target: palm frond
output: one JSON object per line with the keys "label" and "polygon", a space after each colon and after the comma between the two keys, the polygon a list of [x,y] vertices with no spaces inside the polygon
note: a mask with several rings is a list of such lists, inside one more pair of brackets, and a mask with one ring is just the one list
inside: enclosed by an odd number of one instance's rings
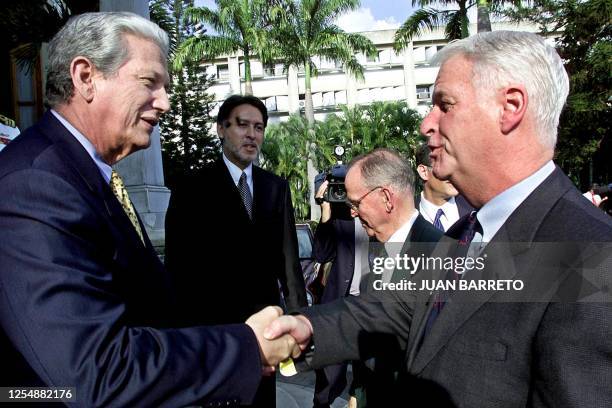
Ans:
{"label": "palm frond", "polygon": [[444,23],[448,12],[430,8],[424,8],[419,10],[418,10],[408,18],[396,32],[394,39],[394,50],[397,52],[402,50],[409,44],[413,37],[422,35],[426,30],[431,31],[436,27]]}

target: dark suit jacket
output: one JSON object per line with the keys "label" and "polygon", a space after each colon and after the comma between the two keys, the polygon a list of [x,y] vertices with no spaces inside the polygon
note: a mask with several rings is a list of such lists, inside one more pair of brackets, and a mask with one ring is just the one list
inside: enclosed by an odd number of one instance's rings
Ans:
{"label": "dark suit jacket", "polygon": [[[577,279],[574,272],[581,262],[592,263],[588,269],[601,288],[612,285],[610,274],[612,263],[609,248],[612,241],[612,221],[584,199],[560,169],[556,169],[512,214],[488,245],[486,251],[500,243],[516,243],[512,246],[496,246],[507,253],[500,257],[490,257],[484,271],[503,279],[521,279],[528,290],[543,277],[555,283],[542,292],[536,302],[515,302],[516,292],[485,292],[469,295],[465,292],[454,292],[427,336],[422,337],[432,304],[407,293],[391,294],[391,301],[373,302],[369,299],[348,299],[303,311],[313,324],[316,349],[311,364],[315,367],[343,360],[364,357],[366,340],[371,332],[392,333],[406,346],[405,367],[406,374],[398,397],[416,406],[505,407],[555,407],[610,406],[612,399],[612,302],[569,302],[567,294],[588,286],[584,279]],[[606,242],[608,252],[591,252],[591,242]],[[561,243],[582,243],[581,252],[565,251]],[[557,246],[546,252],[539,243],[556,242]]]}
{"label": "dark suit jacket", "polygon": [[[461,218],[471,213],[474,209],[460,193],[459,195],[455,196],[455,203],[457,207],[459,216]],[[418,194],[415,199],[415,206],[418,210],[420,203],[421,196],[422,195]]]}
{"label": "dark suit jacket", "polygon": [[2,358],[0,382],[3,386],[76,386],[77,406],[171,406],[252,400],[260,380],[261,366],[257,341],[251,329],[244,325],[204,328],[172,329],[173,303],[168,285],[169,280],[146,235],[145,247],[93,161],[79,143],[48,111],[40,122],[27,130],[0,154],[0,226],[4,240],[0,252],[0,354]]}
{"label": "dark suit jacket", "polygon": [[353,278],[355,257],[355,227],[354,220],[332,219],[325,223],[319,223],[315,231],[313,247],[313,256],[317,262],[322,264],[328,262],[333,261],[331,269],[321,299],[321,303],[326,303],[348,295],[349,289]]}
{"label": "dark suit jacket", "polygon": [[295,310],[306,305],[305,288],[299,261],[292,203],[288,182],[258,167],[253,166],[253,221],[249,218],[239,193],[223,160],[219,159],[213,165],[174,189],[166,218],[166,266],[175,280],[181,302],[184,324],[218,324],[243,322],[253,313],[268,305],[280,303],[279,281],[284,293],[288,310]]}
{"label": "dark suit jacket", "polygon": [[[316,229],[313,253],[317,262],[326,262],[333,260],[332,268],[322,298],[322,303],[327,303],[339,298],[347,296],[352,280],[354,269],[355,248],[354,243],[354,220],[333,219],[326,223],[320,223]],[[389,383],[393,381],[401,359],[396,341],[388,336],[380,336],[373,341],[373,354],[375,358],[370,366],[375,370],[371,373],[367,367],[359,368],[362,378],[353,384],[353,388],[359,388],[366,395],[368,406],[377,406],[390,402],[387,397],[392,398],[388,391]],[[433,249],[433,245],[442,237],[442,232],[436,229],[419,214],[412,226],[406,241],[403,245],[400,253],[418,256],[422,253],[428,254]],[[314,397],[321,402],[327,401],[331,402],[342,392],[345,382],[345,366],[334,365],[325,367],[326,382],[317,377],[317,390],[321,394]],[[371,288],[374,280],[380,277],[371,273],[364,277],[370,282],[366,285]],[[403,274],[398,271],[392,275],[394,281],[404,278]]]}

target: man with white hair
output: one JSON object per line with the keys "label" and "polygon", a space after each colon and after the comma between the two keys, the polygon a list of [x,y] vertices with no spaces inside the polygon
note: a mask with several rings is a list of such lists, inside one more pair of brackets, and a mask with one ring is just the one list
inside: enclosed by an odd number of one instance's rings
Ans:
{"label": "man with white hair", "polygon": [[166,89],[168,82],[167,64],[168,38],[165,32],[148,20],[131,13],[88,13],[73,17],[50,42],[46,98],[51,108],[38,123],[23,132],[0,153],[0,229],[3,235],[0,259],[0,385],[27,391],[27,387],[61,387],[55,392],[38,393],[83,407],[111,406],[128,407],[235,406],[252,402],[263,373],[288,356],[294,343],[290,337],[269,343],[261,334],[266,324],[281,313],[280,308],[268,308],[248,318],[247,324],[174,329],[176,317],[168,276],[158,258],[120,178],[111,166],[130,154],[150,145],[150,136],[161,115],[170,108]]}
{"label": "man with white hair", "polygon": [[[610,298],[612,221],[588,202],[552,161],[559,117],[568,93],[568,78],[559,55],[538,36],[530,33],[500,31],[480,34],[449,44],[436,55],[441,66],[435,84],[432,109],[422,123],[421,132],[428,137],[434,176],[451,182],[477,211],[461,219],[446,234],[457,239],[454,250],[463,249],[484,261],[483,270],[473,269],[456,278],[458,262],[449,272],[445,287],[416,293],[408,290],[355,299],[348,299],[303,311],[303,315],[280,317],[264,332],[268,338],[290,332],[304,349],[312,338],[315,352],[307,360],[315,368],[342,360],[366,357],[367,338],[377,332],[394,334],[406,349],[406,371],[397,396],[417,406],[502,407],[554,407],[608,406],[612,400],[612,303]],[[481,277],[492,278],[493,287],[475,291],[455,289],[481,282]],[[506,290],[495,285],[505,280],[523,284]],[[423,270],[417,274],[424,281],[432,275]],[[383,296],[385,302],[372,302]]]}

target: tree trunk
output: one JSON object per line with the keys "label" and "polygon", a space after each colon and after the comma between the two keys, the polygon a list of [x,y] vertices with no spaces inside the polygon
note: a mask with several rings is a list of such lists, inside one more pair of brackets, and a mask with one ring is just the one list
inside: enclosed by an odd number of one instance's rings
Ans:
{"label": "tree trunk", "polygon": [[249,50],[244,50],[245,76],[245,95],[253,95],[251,71],[250,58],[249,53],[248,55]]}
{"label": "tree trunk", "polygon": [[489,0],[478,0],[477,7],[477,32],[491,32],[491,25],[489,13]]}
{"label": "tree trunk", "polygon": [[[305,65],[305,116],[307,120],[309,136],[310,140],[314,140],[314,126],[315,122],[313,104],[311,86],[311,73],[308,61]],[[314,178],[317,173],[317,170],[314,166],[313,160],[309,153],[307,164],[310,210],[311,220],[318,220],[320,216],[320,209],[314,198],[315,194]]]}
{"label": "tree trunk", "polygon": [[311,79],[310,66],[308,62],[305,65],[305,115],[310,129],[313,127],[315,122],[313,104],[311,86]]}
{"label": "tree trunk", "polygon": [[467,14],[466,0],[462,1],[459,1],[458,4],[460,9],[459,12],[463,17],[461,23],[461,38],[467,38],[469,35],[469,20]]}

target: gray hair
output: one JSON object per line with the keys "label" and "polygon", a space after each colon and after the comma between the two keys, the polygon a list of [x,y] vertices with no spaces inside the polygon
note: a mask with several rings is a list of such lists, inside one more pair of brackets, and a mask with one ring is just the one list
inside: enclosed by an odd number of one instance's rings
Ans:
{"label": "gray hair", "polygon": [[348,165],[347,171],[351,169],[354,165],[359,165],[363,181],[366,188],[371,189],[381,186],[389,185],[400,191],[413,191],[414,175],[409,163],[397,151],[386,148],[378,148],[369,153],[355,157]]}
{"label": "gray hair", "polygon": [[434,58],[432,63],[440,65],[452,57],[458,55],[463,56],[473,62],[474,85],[476,89],[493,91],[514,82],[525,84],[529,99],[527,109],[533,116],[541,145],[551,149],[555,147],[560,116],[569,92],[569,80],[560,57],[553,47],[545,43],[543,38],[533,33],[510,31],[495,31],[476,34],[467,38],[449,43]]}
{"label": "gray hair", "polygon": [[60,31],[54,36],[49,45],[46,91],[47,104],[52,107],[69,102],[74,92],[72,80],[70,73],[70,65],[74,58],[81,56],[88,58],[105,77],[112,76],[129,57],[123,36],[129,34],[150,40],[158,45],[164,56],[168,54],[169,43],[167,34],[154,23],[136,14],[127,12],[97,12],[86,13],[72,17]]}

